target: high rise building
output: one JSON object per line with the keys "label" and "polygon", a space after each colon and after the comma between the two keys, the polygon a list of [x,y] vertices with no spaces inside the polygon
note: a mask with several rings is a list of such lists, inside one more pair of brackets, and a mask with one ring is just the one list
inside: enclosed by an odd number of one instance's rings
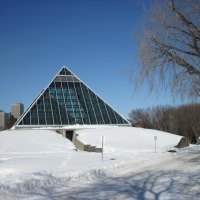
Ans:
{"label": "high rise building", "polygon": [[130,126],[130,122],[128,121],[118,113],[93,91],[89,87],[67,68],[63,67],[45,89],[43,89],[33,102],[15,124],[14,128],[41,127],[68,127],[70,126],[73,130],[73,126],[82,125],[87,125],[91,126],[95,125],[115,125]]}
{"label": "high rise building", "polygon": [[14,103],[16,104],[12,104],[11,109],[11,115],[15,118],[17,119],[23,114],[24,110],[24,105],[21,103]]}
{"label": "high rise building", "polygon": [[6,123],[8,119],[9,115],[10,114],[3,112],[5,111],[0,111],[0,130],[4,130],[6,127]]}

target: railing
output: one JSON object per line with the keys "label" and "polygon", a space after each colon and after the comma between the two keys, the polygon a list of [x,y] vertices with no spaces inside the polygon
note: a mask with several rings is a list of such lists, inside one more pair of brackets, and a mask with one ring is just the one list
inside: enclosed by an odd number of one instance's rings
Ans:
{"label": "railing", "polygon": [[96,146],[92,146],[88,144],[85,144],[78,139],[77,138],[75,135],[73,138],[73,142],[75,146],[78,150],[90,152],[94,152],[98,153],[102,152],[102,148],[97,148]]}

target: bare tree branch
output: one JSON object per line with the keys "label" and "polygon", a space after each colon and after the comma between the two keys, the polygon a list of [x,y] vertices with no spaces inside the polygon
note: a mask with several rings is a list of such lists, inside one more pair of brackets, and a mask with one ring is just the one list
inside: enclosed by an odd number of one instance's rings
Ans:
{"label": "bare tree branch", "polygon": [[146,16],[146,22],[144,19],[144,25],[140,30],[140,41],[138,50],[141,62],[140,73],[134,72],[134,85],[138,87],[143,83],[147,81],[149,84],[150,90],[155,88],[156,85],[161,85],[171,90],[172,94],[180,94],[180,96],[198,97],[200,94],[199,90],[200,86],[200,22],[198,16],[200,17],[200,0],[165,0],[164,3],[160,1],[152,7],[151,13]]}

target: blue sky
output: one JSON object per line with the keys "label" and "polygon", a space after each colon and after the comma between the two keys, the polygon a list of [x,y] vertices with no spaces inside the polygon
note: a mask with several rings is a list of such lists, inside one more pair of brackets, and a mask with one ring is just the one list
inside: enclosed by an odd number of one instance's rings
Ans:
{"label": "blue sky", "polygon": [[0,0],[0,97],[0,110],[10,111],[10,105],[16,102],[20,102],[24,103],[26,109],[35,97],[52,79],[61,67],[65,65],[113,107],[123,115],[127,117],[129,113],[132,109],[164,104],[175,104],[167,93],[162,92],[148,96],[148,92],[145,86],[141,88],[139,92],[134,92],[129,81],[129,76],[127,72],[132,68],[138,66],[137,49],[137,40],[134,35],[141,21],[143,15],[151,4],[151,0],[145,0],[141,1],[137,0]]}

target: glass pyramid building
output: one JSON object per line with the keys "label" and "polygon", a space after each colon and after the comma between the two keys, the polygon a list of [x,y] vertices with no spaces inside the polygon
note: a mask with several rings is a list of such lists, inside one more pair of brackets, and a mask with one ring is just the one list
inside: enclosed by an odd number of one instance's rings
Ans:
{"label": "glass pyramid building", "polygon": [[65,67],[63,67],[55,77],[45,89],[44,88],[29,107],[19,119],[14,126],[15,128],[32,127],[63,127],[77,125],[130,125],[130,122],[120,115],[103,100],[85,84],[74,74],[70,70]]}

